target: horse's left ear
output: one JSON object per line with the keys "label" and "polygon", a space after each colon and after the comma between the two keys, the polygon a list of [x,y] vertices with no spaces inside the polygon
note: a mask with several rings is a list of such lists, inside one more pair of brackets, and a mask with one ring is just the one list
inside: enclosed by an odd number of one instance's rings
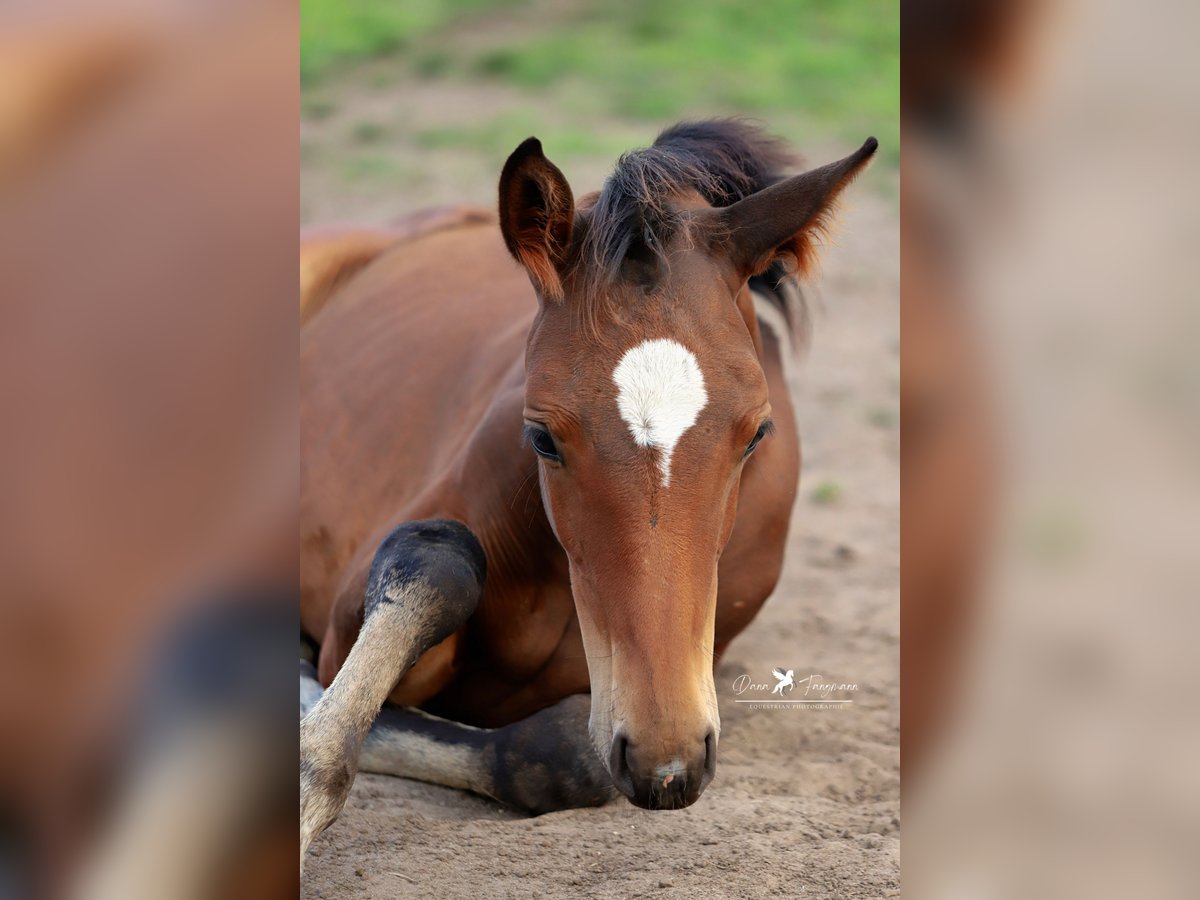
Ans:
{"label": "horse's left ear", "polygon": [[864,169],[876,150],[878,142],[872,137],[856,152],[839,161],[784,180],[726,207],[712,211],[715,244],[727,254],[743,279],[764,271],[780,256],[793,256],[800,275],[809,272],[815,260],[815,249],[819,238],[829,227],[833,209],[842,190]]}
{"label": "horse's left ear", "polygon": [[499,213],[501,229],[509,251],[526,270],[541,296],[555,300],[562,299],[563,291],[560,272],[568,254],[574,221],[574,204],[572,192],[562,172],[544,156],[540,140],[531,136],[513,152],[505,164],[499,183]]}

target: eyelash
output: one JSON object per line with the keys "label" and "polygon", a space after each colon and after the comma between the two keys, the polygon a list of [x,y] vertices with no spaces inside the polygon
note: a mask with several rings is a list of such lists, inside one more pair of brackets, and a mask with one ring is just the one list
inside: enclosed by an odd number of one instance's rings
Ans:
{"label": "eyelash", "polygon": [[[526,424],[522,431],[522,443],[531,447],[541,458],[554,462],[562,463],[562,456],[549,432],[545,428]],[[544,444],[539,447],[539,440],[543,439],[549,443],[548,447]]]}
{"label": "eyelash", "polygon": [[775,429],[773,421],[769,419],[764,422],[760,426],[755,436],[747,446],[743,458],[749,457],[764,438],[774,433]]}

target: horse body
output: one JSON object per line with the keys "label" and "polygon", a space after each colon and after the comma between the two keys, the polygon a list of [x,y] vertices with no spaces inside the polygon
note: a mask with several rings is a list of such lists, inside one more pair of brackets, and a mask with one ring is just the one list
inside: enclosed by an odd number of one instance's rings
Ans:
{"label": "horse body", "polygon": [[[473,681],[478,706],[492,711],[502,688],[543,667],[571,616],[570,591],[551,575],[558,562],[544,520],[531,515],[535,501],[527,492],[536,461],[520,445],[524,339],[535,310],[525,278],[508,257],[493,222],[489,226],[454,229],[416,239],[379,258],[306,328],[302,358],[305,382],[313,385],[302,411],[304,427],[302,622],[308,633],[322,637],[321,677],[328,684],[350,651],[361,620],[364,578],[380,539],[398,522],[436,516],[468,523],[487,547],[490,566],[486,598],[473,620],[423,660],[392,693],[393,702],[420,706],[448,687],[463,668],[484,668],[491,675]],[[484,725],[466,710],[445,709],[445,714]]]}
{"label": "horse body", "polygon": [[[399,522],[434,517],[461,520],[478,536],[490,560],[483,600],[470,622],[419,661],[389,696],[393,703],[423,707],[455,721],[490,727],[508,724],[588,687],[588,671],[564,552],[555,540],[537,489],[536,456],[519,444],[526,382],[522,355],[537,306],[525,274],[510,259],[494,222],[478,222],[430,233],[385,251],[343,289],[302,334],[303,434],[301,627],[321,640],[320,680],[328,685],[351,649],[361,621],[365,575],[383,535]],[[752,620],[778,579],[799,470],[799,446],[783,368],[783,348],[774,333],[759,327],[748,287],[739,300],[767,377],[777,436],[748,463],[741,482],[736,526],[720,561],[714,647],[717,655]]]}

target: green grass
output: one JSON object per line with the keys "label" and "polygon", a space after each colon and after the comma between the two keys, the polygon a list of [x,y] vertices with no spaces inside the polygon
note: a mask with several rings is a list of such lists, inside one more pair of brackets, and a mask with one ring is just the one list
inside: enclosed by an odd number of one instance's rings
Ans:
{"label": "green grass", "polygon": [[301,105],[301,113],[304,118],[318,121],[326,119],[333,115],[338,110],[335,102],[329,98],[307,90],[302,96]]}
{"label": "green grass", "polygon": [[885,430],[893,430],[899,426],[899,414],[897,410],[889,407],[874,407],[867,411],[866,418],[869,424],[877,428]]}
{"label": "green grass", "polygon": [[354,143],[364,145],[382,143],[389,135],[387,127],[379,123],[370,121],[365,121],[355,124],[351,131],[351,137]]}
{"label": "green grass", "polygon": [[613,113],[633,118],[660,119],[697,106],[735,110],[753,115],[802,108],[814,118],[855,113],[865,119],[894,117],[898,104],[898,23],[895,4],[828,2],[817,0],[757,0],[753,4],[722,2],[697,3],[690,0],[612,3],[605,14],[584,12],[567,25],[482,54],[476,61],[476,72],[534,89],[548,87],[564,77],[580,78],[609,94]]}
{"label": "green grass", "polygon": [[815,487],[811,494],[811,499],[814,504],[824,506],[833,506],[839,502],[843,494],[843,489],[840,483],[832,480],[824,480]]}
{"label": "green grass", "polygon": [[419,38],[444,27],[471,13],[512,4],[513,0],[503,3],[493,0],[300,0],[301,19],[300,34],[300,72],[302,84],[311,84],[346,64],[393,54],[409,47]]}
{"label": "green grass", "polygon": [[[478,151],[488,157],[501,161],[523,140],[531,134],[547,134],[546,130],[534,112],[522,113],[491,117],[470,125],[434,126],[419,128],[412,133],[412,139],[417,146],[427,150],[464,148]],[[560,125],[551,132],[553,136],[549,140],[556,158],[570,159],[593,155],[614,159],[628,148],[628,142],[621,137]]]}
{"label": "green grass", "polygon": [[1037,563],[1048,566],[1057,566],[1077,559],[1087,550],[1088,536],[1084,520],[1077,509],[1070,505],[1061,504],[1034,511],[1023,525],[1022,542],[1028,556]]}
{"label": "green grass", "polygon": [[402,186],[407,178],[420,176],[406,172],[402,165],[385,153],[362,152],[345,156],[339,162],[342,177],[345,183],[352,186],[357,185],[371,186],[381,183]]}
{"label": "green grass", "polygon": [[[883,145],[883,158],[896,162],[899,152],[899,15],[896,0],[755,0],[619,0],[549,4],[520,0],[301,0],[301,75],[306,91],[365,60],[387,57],[413,79],[497,82],[528,92],[534,111],[539,103],[589,93],[588,107],[597,115],[631,121],[657,122],[700,115],[741,114],[762,118],[783,135],[803,145],[817,128],[849,143],[874,132]],[[489,22],[504,25],[496,38],[488,38]],[[471,30],[472,41],[459,40],[462,29]]]}

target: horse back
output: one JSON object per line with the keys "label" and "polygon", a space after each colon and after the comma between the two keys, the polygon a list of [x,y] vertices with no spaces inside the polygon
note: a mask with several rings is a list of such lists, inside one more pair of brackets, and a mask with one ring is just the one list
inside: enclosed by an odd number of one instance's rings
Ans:
{"label": "horse back", "polygon": [[388,250],[409,241],[441,231],[491,224],[495,217],[488,211],[471,207],[443,207],[418,212],[385,227],[369,229],[357,228],[327,228],[311,229],[301,234],[299,259],[300,275],[300,321],[303,326],[319,312],[330,298],[364,267]]}

